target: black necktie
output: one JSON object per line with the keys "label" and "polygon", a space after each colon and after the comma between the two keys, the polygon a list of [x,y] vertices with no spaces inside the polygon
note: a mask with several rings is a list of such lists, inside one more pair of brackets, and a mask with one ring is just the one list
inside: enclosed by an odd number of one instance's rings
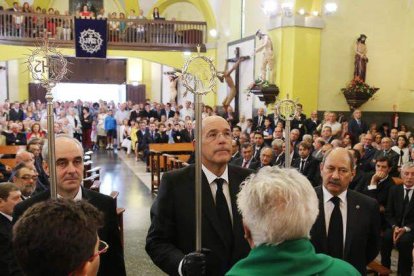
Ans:
{"label": "black necktie", "polygon": [[410,201],[409,197],[410,189],[405,189],[405,195],[403,203],[402,217],[401,222],[401,227],[404,226],[405,222],[405,220],[406,212],[407,212]]}
{"label": "black necktie", "polygon": [[302,158],[301,163],[300,172],[303,173],[304,172],[305,160],[303,159]]}
{"label": "black necktie", "polygon": [[343,259],[343,224],[342,217],[340,209],[340,198],[335,196],[330,199],[335,206],[332,212],[329,223],[328,234],[328,255],[333,257]]}
{"label": "black necktie", "polygon": [[223,232],[225,239],[229,246],[230,248],[232,243],[233,237],[232,224],[229,210],[226,199],[223,192],[223,187],[224,179],[218,177],[215,181],[216,185],[217,183],[216,200],[216,209],[219,220],[222,227]]}

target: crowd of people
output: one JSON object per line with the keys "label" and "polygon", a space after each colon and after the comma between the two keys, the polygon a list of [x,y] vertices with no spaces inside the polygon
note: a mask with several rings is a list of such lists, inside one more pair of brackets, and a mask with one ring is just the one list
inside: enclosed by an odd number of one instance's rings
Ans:
{"label": "crowd of people", "polygon": [[[290,170],[285,170],[285,122],[278,117],[277,109],[268,114],[260,107],[252,118],[239,117],[230,106],[221,114],[217,107],[203,106],[202,157],[204,181],[212,187],[213,198],[204,197],[205,209],[230,214],[223,216],[207,211],[203,234],[204,246],[211,251],[194,252],[193,231],[193,197],[184,195],[191,190],[195,167],[191,164],[184,169],[164,174],[158,195],[151,211],[152,223],[148,233],[146,249],[155,264],[169,274],[194,275],[205,272],[209,275],[244,275],[262,269],[247,260],[260,258],[260,252],[272,252],[272,248],[263,245],[287,245],[274,254],[294,254],[290,246],[298,246],[298,250],[314,250],[332,257],[309,254],[309,258],[320,260],[319,273],[328,273],[342,267],[352,275],[365,274],[366,265],[380,253],[382,265],[390,267],[390,256],[394,245],[399,252],[398,270],[401,275],[411,275],[414,219],[414,205],[410,204],[414,183],[413,146],[414,140],[407,126],[390,127],[388,122],[369,125],[364,121],[361,110],[354,110],[351,118],[337,117],[336,112],[325,112],[321,120],[315,110],[307,119],[299,103],[290,134]],[[80,188],[83,175],[82,150],[123,150],[138,162],[147,161],[149,145],[153,143],[178,143],[195,141],[195,115],[193,103],[187,100],[182,106],[172,103],[163,104],[147,100],[142,103],[125,102],[116,104],[104,101],[86,102],[78,101],[54,102],[55,132],[57,140],[58,193],[64,198],[88,198],[97,209],[115,215],[111,200],[98,196],[97,203],[92,202],[96,194]],[[6,231],[10,240],[11,221],[18,219],[32,205],[48,198],[47,146],[43,146],[46,135],[46,105],[39,101],[5,102],[0,106],[1,143],[8,145],[25,145],[26,149],[17,154],[14,169],[0,163],[1,178],[10,184],[0,186],[0,218],[6,217]],[[92,256],[108,243],[109,250],[103,260],[111,260],[119,266],[103,261],[100,270],[126,273],[119,241],[119,230],[111,219],[103,224],[97,219],[100,236],[91,243]],[[306,196],[304,202],[286,195],[300,189],[298,183],[309,186],[302,191]],[[306,214],[306,218],[292,222],[291,213]],[[325,208],[311,215],[310,210],[317,208],[316,197]],[[6,261],[5,269],[16,269],[16,260]],[[240,183],[245,183],[238,197],[239,215],[235,205]],[[21,270],[25,267],[25,260],[17,257]],[[279,210],[290,213],[284,217],[275,215]],[[276,197],[274,202],[258,200],[267,197]],[[59,205],[52,208],[66,208],[64,203],[50,203]],[[262,217],[263,210],[276,210]],[[336,259],[346,260],[352,267]],[[292,269],[288,259],[285,267]],[[290,200],[282,204],[284,196]],[[180,202],[180,208],[176,208],[175,202]],[[222,245],[217,244],[217,239],[222,240]],[[103,207],[103,201],[111,208]],[[269,262],[268,270],[281,268],[272,268]],[[314,195],[309,194],[314,186]]]}
{"label": "crowd of people", "polygon": [[[128,13],[122,12],[105,12],[104,8],[98,9],[92,5],[82,4],[78,10],[73,14],[68,11],[61,12],[57,9],[51,8],[46,9],[38,6],[35,8],[25,1],[22,6],[17,2],[13,2],[13,6],[6,10],[14,13],[12,14],[4,14],[0,15],[0,35],[27,38],[41,37],[46,32],[49,37],[61,40],[73,40],[74,17],[82,18],[103,19],[108,19],[109,41],[145,42],[147,38],[145,34],[149,25],[133,21],[134,20],[147,20],[142,9],[137,12],[131,8]],[[160,16],[157,6],[153,11],[153,20],[165,19]],[[4,6],[0,6],[0,11],[4,10]]]}

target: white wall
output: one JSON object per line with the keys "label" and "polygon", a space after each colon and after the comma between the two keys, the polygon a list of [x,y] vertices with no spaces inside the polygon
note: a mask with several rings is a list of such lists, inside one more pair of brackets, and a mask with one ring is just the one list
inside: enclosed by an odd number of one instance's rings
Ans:
{"label": "white wall", "polygon": [[[3,69],[1,70],[0,71],[0,102],[3,102],[7,97],[7,81],[8,83],[7,76],[7,69]],[[0,67],[4,67],[7,68],[7,62],[0,62]]]}
{"label": "white wall", "polygon": [[19,60],[10,60],[12,61],[8,61],[8,71],[9,91],[9,98],[12,102],[13,101],[19,100]]}
{"label": "white wall", "polygon": [[124,102],[126,99],[126,85],[108,84],[94,84],[72,83],[58,83],[52,91],[55,101],[75,101],[79,99],[86,101],[96,102],[101,99],[109,102],[112,100],[116,103],[120,102]]}
{"label": "white wall", "polygon": [[151,83],[151,87],[152,91],[147,91],[150,93],[147,95],[151,95],[153,96],[152,101],[160,102],[161,100],[161,96],[162,76],[162,65],[157,63],[151,63],[151,79],[152,77]]}

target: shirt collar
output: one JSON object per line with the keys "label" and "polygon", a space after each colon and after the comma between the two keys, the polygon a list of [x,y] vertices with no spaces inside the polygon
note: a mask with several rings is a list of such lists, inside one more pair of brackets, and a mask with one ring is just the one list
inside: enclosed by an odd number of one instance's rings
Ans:
{"label": "shirt collar", "polygon": [[406,187],[404,184],[404,189],[407,190],[413,190],[414,188],[412,187]]}
{"label": "shirt collar", "polygon": [[[322,185],[323,193],[324,203],[325,203],[329,202],[332,197],[335,197],[325,188],[326,187]],[[347,194],[347,190],[345,190],[345,191],[338,195],[338,196],[341,200],[341,201],[345,203],[346,201]]]}
{"label": "shirt collar", "polygon": [[13,219],[12,216],[6,214],[2,212],[0,212],[0,214],[7,218],[11,223]]}
{"label": "shirt collar", "polygon": [[215,178],[220,178],[224,179],[227,183],[229,183],[228,174],[228,167],[226,164],[226,168],[225,170],[221,176],[217,176],[212,172],[209,170],[203,165],[202,164],[202,169],[204,173],[205,174],[208,181],[209,185],[217,179]]}
{"label": "shirt collar", "polygon": [[[74,201],[78,201],[82,200],[82,190],[80,186],[79,189],[77,193],[73,199]],[[62,196],[58,194],[57,197],[59,198],[63,198]]]}

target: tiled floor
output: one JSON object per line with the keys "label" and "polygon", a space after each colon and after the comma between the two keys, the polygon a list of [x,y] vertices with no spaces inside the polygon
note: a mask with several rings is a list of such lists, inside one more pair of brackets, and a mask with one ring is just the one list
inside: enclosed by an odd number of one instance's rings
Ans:
{"label": "tiled floor", "polygon": [[101,193],[108,194],[112,191],[119,191],[118,206],[126,209],[124,216],[125,257],[127,274],[132,276],[147,275],[166,275],[156,267],[145,252],[145,239],[150,223],[150,208],[153,200],[149,188],[139,179],[142,178],[149,186],[149,174],[145,172],[145,167],[143,163],[134,161],[132,157],[126,158],[122,151],[119,155],[115,152],[101,150],[93,155],[92,159],[94,163],[93,166],[99,166],[102,168],[101,173]]}

